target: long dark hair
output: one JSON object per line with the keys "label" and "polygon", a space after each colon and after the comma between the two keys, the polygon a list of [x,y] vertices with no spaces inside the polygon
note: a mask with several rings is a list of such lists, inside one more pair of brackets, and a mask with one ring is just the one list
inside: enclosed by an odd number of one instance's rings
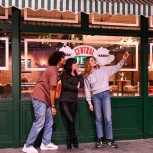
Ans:
{"label": "long dark hair", "polygon": [[[77,62],[78,61],[74,58],[70,58],[66,60],[66,64],[64,66],[64,70],[69,74],[71,74],[72,70],[72,64],[76,64]],[[77,72],[75,71],[74,72],[74,73],[77,77]]]}
{"label": "long dark hair", "polygon": [[60,58],[64,58],[65,57],[65,53],[61,51],[57,51],[55,52],[51,55],[50,56],[48,60],[48,64],[51,66],[57,66],[58,62],[62,59]]}

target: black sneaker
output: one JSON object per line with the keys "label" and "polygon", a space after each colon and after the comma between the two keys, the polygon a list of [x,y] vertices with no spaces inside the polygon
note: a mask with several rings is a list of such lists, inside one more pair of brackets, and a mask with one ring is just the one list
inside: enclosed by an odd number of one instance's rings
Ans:
{"label": "black sneaker", "polygon": [[114,140],[109,140],[108,139],[107,144],[114,148],[118,148],[118,146],[115,142]]}
{"label": "black sneaker", "polygon": [[102,137],[102,140],[103,144],[107,144],[108,139],[104,137]]}
{"label": "black sneaker", "polygon": [[95,148],[100,148],[102,144],[102,138],[98,138],[95,145],[97,147]]}

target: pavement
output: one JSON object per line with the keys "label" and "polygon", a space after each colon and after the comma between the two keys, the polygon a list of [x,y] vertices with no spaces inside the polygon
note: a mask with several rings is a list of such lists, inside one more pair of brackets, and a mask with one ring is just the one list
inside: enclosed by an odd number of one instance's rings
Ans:
{"label": "pavement", "polygon": [[[46,151],[42,151],[38,148],[37,148],[39,153],[72,153],[70,152],[77,153],[153,153],[153,138],[151,139],[146,139],[132,140],[116,141],[117,145],[118,143],[119,148],[117,149],[112,148],[106,144],[103,144],[101,148],[98,148],[98,149],[94,147],[95,145],[95,143],[83,143],[79,144],[79,148],[78,149],[72,148],[74,149],[68,150],[66,149],[66,145],[59,145],[59,149],[57,150]],[[5,149],[0,149],[0,153],[22,153],[22,148],[7,148]]]}

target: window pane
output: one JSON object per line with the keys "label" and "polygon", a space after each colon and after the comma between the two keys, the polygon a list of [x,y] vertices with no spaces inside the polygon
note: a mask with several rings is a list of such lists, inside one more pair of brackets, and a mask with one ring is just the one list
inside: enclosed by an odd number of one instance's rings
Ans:
{"label": "window pane", "polygon": [[[8,99],[12,98],[12,51],[10,50],[7,49],[10,48],[11,48],[11,43],[8,43],[8,38],[6,37],[0,37],[0,100],[3,99]],[[3,35],[3,34],[4,33],[0,34]]]}
{"label": "window pane", "polygon": [[[140,91],[139,76],[139,47],[139,38],[135,37],[104,36],[71,34],[48,34],[50,33],[42,34],[32,34],[28,33],[29,37],[25,37],[24,32],[22,38],[24,41],[22,49],[21,58],[21,88],[22,86],[21,97],[24,98],[31,98],[32,90],[41,74],[47,66],[48,57],[55,51],[64,51],[66,54],[66,58],[72,57],[76,58],[79,65],[84,72],[83,64],[84,66],[84,59],[88,56],[94,55],[96,59],[100,59],[102,57],[101,53],[101,49],[109,50],[110,54],[115,56],[115,59],[108,66],[116,65],[122,58],[125,51],[128,51],[130,55],[128,59],[123,67],[120,72],[110,77],[109,83],[110,85],[110,91],[112,96],[139,96]],[[84,97],[84,90],[80,88],[79,93],[79,97]],[[60,81],[57,90],[59,96],[60,90],[60,85],[61,87]],[[87,46],[86,50],[84,47],[81,48],[82,45]],[[88,50],[87,52],[87,48],[92,48]],[[92,53],[93,50],[93,55]]]}
{"label": "window pane", "polygon": [[153,96],[153,42],[152,44],[153,40],[152,42],[153,38],[151,38],[149,39],[150,45],[149,49],[150,47],[150,51],[148,55],[148,94],[149,96]]}

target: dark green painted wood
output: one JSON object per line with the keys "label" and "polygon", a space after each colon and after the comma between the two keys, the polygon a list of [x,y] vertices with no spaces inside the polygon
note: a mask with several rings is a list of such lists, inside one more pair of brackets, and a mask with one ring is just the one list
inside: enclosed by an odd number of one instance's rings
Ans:
{"label": "dark green painted wood", "polygon": [[33,25],[29,25],[21,24],[21,26],[20,30],[24,32],[43,32],[43,31],[51,33],[64,33],[75,34],[73,33],[79,34],[100,35],[117,36],[126,36],[133,37],[131,36],[139,37],[140,35],[140,31],[138,30],[127,30],[111,29],[93,28],[89,28],[85,29],[87,28],[75,27],[66,27],[62,26],[64,27],[56,26],[43,26]]}
{"label": "dark green painted wood", "polygon": [[0,148],[13,147],[13,141],[14,143],[13,135],[14,131],[13,130],[13,104],[12,100],[1,100],[0,103]]}
{"label": "dark green painted wood", "polygon": [[143,109],[143,98],[138,98],[134,97],[132,98],[122,98],[122,100],[120,99],[113,99],[112,102],[112,111],[113,127],[114,135],[116,139],[130,139],[143,138],[143,113],[142,115]]}
{"label": "dark green painted wood", "polygon": [[[82,26],[78,27],[68,27],[28,25],[20,24],[20,10],[13,8],[12,19],[12,24],[0,24],[0,28],[12,31],[12,39],[13,65],[13,79],[13,101],[8,101],[0,103],[0,117],[4,118],[2,121],[3,125],[0,125],[0,134],[0,147],[14,147],[23,146],[29,133],[30,128],[34,118],[32,109],[31,100],[20,100],[20,32],[40,32],[63,33],[71,33],[99,35],[120,36],[133,36],[141,38],[141,42],[140,46],[141,50],[140,55],[140,60],[141,62],[140,67],[141,97],[113,97],[112,100],[113,127],[114,135],[115,139],[129,139],[144,138],[153,137],[153,113],[153,97],[148,97],[147,91],[148,79],[148,72],[147,68],[148,62],[148,36],[153,38],[153,32],[148,32],[148,19],[142,16],[141,17],[141,30],[123,30],[119,29],[117,30],[111,29],[93,28],[89,28],[89,24],[85,26],[81,23]],[[93,142],[96,138],[94,118],[94,113],[90,112],[87,105],[85,99],[79,99],[79,103],[78,110],[76,118],[76,128],[78,136],[79,142]],[[66,133],[65,126],[61,117],[60,111],[58,106],[58,113],[55,119],[55,124],[53,134],[53,141],[58,144],[66,143]],[[40,138],[38,138],[37,143],[38,145],[40,142]],[[6,133],[5,138],[3,136],[3,132]],[[86,22],[82,18],[81,22]],[[9,120],[7,123],[5,119]],[[8,124],[9,128],[7,130]]]}
{"label": "dark green painted wood", "polygon": [[20,104],[20,123],[19,121],[20,125],[20,146],[24,146],[23,145],[25,142],[28,136],[29,132],[31,128],[31,126],[33,122],[34,118],[33,109],[32,105],[31,100],[26,100],[28,101],[21,101]]}
{"label": "dark green painted wood", "polygon": [[0,24],[0,29],[5,30],[12,30],[13,29],[13,25],[11,24]]}
{"label": "dark green painted wood", "polygon": [[148,107],[148,137],[151,138],[153,137],[153,97],[150,97],[148,100],[148,104],[149,102]]}
{"label": "dark green painted wood", "polygon": [[147,138],[148,132],[148,108],[147,110],[148,106],[148,50],[149,52],[148,48],[148,44],[149,46],[148,41],[148,18],[147,18],[143,16],[141,16],[141,34],[140,51],[140,61],[141,59],[140,66],[141,70],[140,73],[141,90],[141,94],[144,98],[144,110],[143,108],[144,112],[144,120],[143,124],[144,128],[144,138]]}
{"label": "dark green painted wood", "polygon": [[[146,119],[148,123],[147,128],[149,129],[145,129],[148,131],[146,131],[147,133],[147,138],[153,138],[153,96],[149,96],[151,97],[148,97],[148,99],[144,101],[144,102],[148,104],[147,107],[146,111],[147,115],[145,116],[145,120]],[[152,37],[153,37],[153,31],[149,30],[148,34],[149,38]],[[145,125],[145,122],[144,123]]]}
{"label": "dark green painted wood", "polygon": [[20,91],[20,58],[21,60],[20,53],[20,30],[19,32],[20,26],[20,10],[16,9],[17,8],[12,8],[12,18],[13,22],[12,39],[12,82],[13,100],[13,104],[14,114],[12,114],[14,117],[14,147],[19,147],[19,133],[20,129],[19,124],[19,118],[20,118],[19,114],[20,108],[19,109]]}
{"label": "dark green painted wood", "polygon": [[81,12],[81,28],[84,29],[88,29],[89,27],[89,15],[85,14],[86,13]]}
{"label": "dark green painted wood", "polygon": [[[121,102],[120,98],[112,99],[112,105],[113,123],[113,127],[114,135],[115,139],[134,139],[143,138],[143,114],[142,116],[143,108],[143,98],[137,98],[133,97],[135,98],[124,98]],[[96,140],[96,136],[95,123],[94,113],[89,111],[87,103],[83,97],[79,101],[78,109],[76,119],[76,129],[78,137],[79,142],[92,142]],[[21,147],[25,142],[30,130],[32,123],[33,119],[33,112],[32,107],[30,99],[29,101],[21,101],[20,110],[20,125],[21,127],[20,142]],[[62,118],[62,114],[61,114],[57,101],[57,110],[58,112],[56,118],[55,116],[55,121],[53,133],[53,141],[57,144],[62,144],[66,143],[67,134],[65,126],[65,123]],[[36,143],[38,145],[40,145],[40,137],[39,137]]]}

